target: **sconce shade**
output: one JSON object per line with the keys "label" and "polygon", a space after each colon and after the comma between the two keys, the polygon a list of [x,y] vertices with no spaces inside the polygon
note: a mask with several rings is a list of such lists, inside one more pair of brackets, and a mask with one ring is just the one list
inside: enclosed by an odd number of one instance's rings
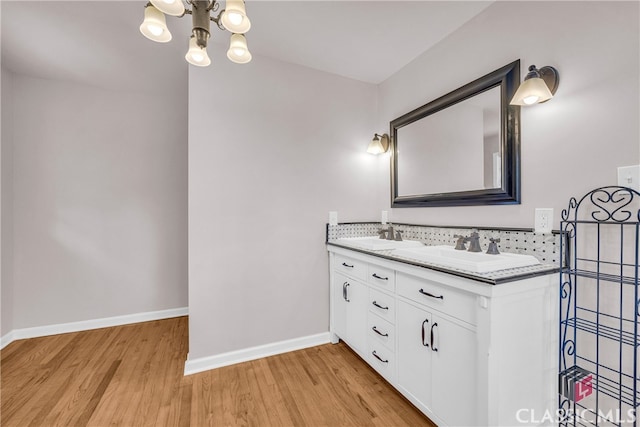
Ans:
{"label": "sconce shade", "polygon": [[512,105],[531,105],[544,102],[552,98],[557,89],[559,79],[556,68],[545,66],[539,70],[533,65],[529,67],[530,71],[525,78],[523,82],[517,90],[510,103]]}
{"label": "sconce shade", "polygon": [[210,65],[211,61],[207,53],[206,48],[202,48],[198,46],[197,41],[195,37],[191,37],[189,43],[189,48],[185,58],[190,64],[203,67]]}
{"label": "sconce shade", "polygon": [[182,0],[150,0],[151,4],[157,9],[163,13],[168,15],[177,16],[182,16],[185,12],[185,8],[183,4]]}
{"label": "sconce shade", "polygon": [[375,133],[374,136],[367,149],[367,153],[376,155],[384,153],[388,150],[389,144],[389,138],[387,134],[380,135]]}
{"label": "sconce shade", "polygon": [[246,14],[244,2],[243,0],[227,0],[225,10],[221,17],[222,25],[229,31],[235,34],[243,34],[249,31],[251,24],[249,19]]}
{"label": "sconce shade", "polygon": [[241,34],[232,34],[230,41],[230,46],[227,52],[227,57],[233,62],[237,63],[242,64],[250,62],[252,58],[251,54],[248,49],[245,36]]}
{"label": "sconce shade", "polygon": [[144,21],[140,26],[140,30],[143,35],[152,41],[164,43],[168,42],[173,38],[167,27],[164,14],[153,6],[146,6],[144,14]]}

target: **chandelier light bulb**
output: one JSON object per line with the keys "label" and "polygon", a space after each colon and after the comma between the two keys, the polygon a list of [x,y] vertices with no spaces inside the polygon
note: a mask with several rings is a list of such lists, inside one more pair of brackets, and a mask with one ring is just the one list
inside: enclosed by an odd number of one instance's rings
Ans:
{"label": "chandelier light bulb", "polygon": [[243,34],[232,34],[230,41],[230,46],[227,52],[227,57],[233,62],[241,64],[247,63],[251,61],[252,57],[248,49],[246,39]]}
{"label": "chandelier light bulb", "polygon": [[244,0],[227,0],[226,3],[225,9],[221,17],[222,25],[229,31],[235,34],[243,34],[249,31],[251,24],[249,19],[246,14]]}
{"label": "chandelier light bulb", "polygon": [[164,14],[153,6],[146,6],[144,14],[144,20],[140,27],[141,33],[150,40],[162,43],[168,42],[173,38],[167,27]]}
{"label": "chandelier light bulb", "polygon": [[228,20],[234,25],[240,25],[244,19],[242,15],[238,13],[232,13],[234,12],[230,13],[229,12]]}
{"label": "chandelier light bulb", "polygon": [[211,61],[207,54],[206,49],[199,46],[198,45],[195,37],[191,37],[189,43],[189,48],[185,58],[190,64],[197,66],[204,67],[210,65]]}
{"label": "chandelier light bulb", "polygon": [[152,24],[148,24],[147,28],[151,34],[155,35],[153,36],[158,36],[162,34],[164,30],[160,27]]}
{"label": "chandelier light bulb", "polygon": [[177,16],[182,16],[185,12],[185,8],[182,0],[150,0],[151,4],[156,8],[162,12],[168,15]]}

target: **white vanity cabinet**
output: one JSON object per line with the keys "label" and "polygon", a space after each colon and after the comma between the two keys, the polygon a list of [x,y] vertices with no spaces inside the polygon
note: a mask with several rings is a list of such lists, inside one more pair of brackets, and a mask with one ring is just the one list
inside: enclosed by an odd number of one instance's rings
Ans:
{"label": "white vanity cabinet", "polygon": [[[541,275],[507,283],[491,284],[335,246],[329,245],[331,271],[331,323],[332,343],[342,339],[419,409],[438,425],[449,426],[521,425],[522,414],[540,414],[554,410],[556,397],[557,333],[557,276],[553,274]],[[348,290],[358,289],[344,298],[343,286],[346,281]]]}
{"label": "white vanity cabinet", "polygon": [[359,273],[359,267],[367,267],[363,262],[354,260],[341,256],[332,281],[332,330],[361,355],[366,352],[366,339],[368,292],[368,287],[356,277],[365,275]]}

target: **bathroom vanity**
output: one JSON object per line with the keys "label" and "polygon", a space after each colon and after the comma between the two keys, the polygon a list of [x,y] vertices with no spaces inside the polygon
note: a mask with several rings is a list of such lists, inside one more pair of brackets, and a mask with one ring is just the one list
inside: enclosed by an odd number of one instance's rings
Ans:
{"label": "bathroom vanity", "polygon": [[462,426],[531,425],[533,413],[539,417],[556,407],[557,339],[557,269],[551,264],[502,270],[494,274],[470,272],[401,256],[394,249],[364,248],[362,244],[351,245],[348,240],[328,237],[331,288],[330,323],[332,342],[342,340],[437,425]]}

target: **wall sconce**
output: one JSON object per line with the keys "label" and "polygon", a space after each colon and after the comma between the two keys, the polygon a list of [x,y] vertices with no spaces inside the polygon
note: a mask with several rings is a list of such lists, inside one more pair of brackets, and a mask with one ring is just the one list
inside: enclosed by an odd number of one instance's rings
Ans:
{"label": "wall sconce", "polygon": [[529,66],[529,73],[525,76],[524,80],[515,93],[510,103],[512,105],[531,105],[545,102],[553,97],[556,92],[559,82],[559,75],[557,70],[553,67],[547,66],[537,69],[535,65]]}
{"label": "wall sconce", "polygon": [[367,153],[376,155],[381,154],[387,152],[389,145],[389,135],[385,133],[385,134],[380,135],[376,133],[374,136],[367,149]]}

